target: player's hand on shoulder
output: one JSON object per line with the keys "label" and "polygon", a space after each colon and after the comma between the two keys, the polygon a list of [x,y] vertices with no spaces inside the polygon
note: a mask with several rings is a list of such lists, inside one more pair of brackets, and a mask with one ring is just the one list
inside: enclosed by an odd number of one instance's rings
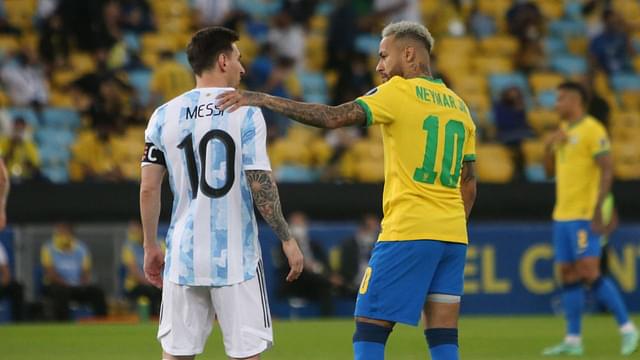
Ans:
{"label": "player's hand on shoulder", "polygon": [[164,264],[164,255],[159,245],[157,244],[150,246],[144,246],[144,270],[145,278],[153,285],[159,288],[162,288],[162,275]]}
{"label": "player's hand on shoulder", "polygon": [[237,89],[235,90],[229,91],[222,93],[216,97],[217,103],[216,107],[221,110],[227,110],[230,112],[232,112],[243,106],[262,106],[261,100],[264,96],[264,94],[255,92],[247,91]]}
{"label": "player's hand on shoulder", "polygon": [[290,271],[285,279],[289,282],[295,281],[301,274],[303,270],[304,264],[304,258],[302,253],[296,240],[292,238],[282,243],[283,250],[288,261],[290,267]]}
{"label": "player's hand on shoulder", "polygon": [[551,134],[547,139],[547,144],[553,146],[566,142],[567,138],[567,134],[565,130],[560,128]]}

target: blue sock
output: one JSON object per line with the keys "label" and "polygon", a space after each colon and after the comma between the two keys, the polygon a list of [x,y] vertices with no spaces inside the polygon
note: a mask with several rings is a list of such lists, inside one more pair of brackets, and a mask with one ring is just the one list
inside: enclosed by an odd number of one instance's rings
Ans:
{"label": "blue sock", "polygon": [[434,328],[425,330],[425,335],[428,344],[431,357],[432,360],[459,360],[458,349],[458,330],[454,328]]}
{"label": "blue sock", "polygon": [[356,322],[356,330],[353,338],[354,360],[383,360],[384,358],[385,345],[390,333],[393,329],[373,324],[361,322]]}
{"label": "blue sock", "polygon": [[605,305],[609,311],[613,313],[619,325],[625,325],[629,320],[629,316],[625,305],[619,291],[609,277],[601,276],[592,284],[592,288],[596,296],[597,300]]}
{"label": "blue sock", "polygon": [[567,335],[581,336],[581,322],[585,299],[585,290],[583,285],[580,281],[575,283],[565,284],[562,289],[562,304],[567,324]]}

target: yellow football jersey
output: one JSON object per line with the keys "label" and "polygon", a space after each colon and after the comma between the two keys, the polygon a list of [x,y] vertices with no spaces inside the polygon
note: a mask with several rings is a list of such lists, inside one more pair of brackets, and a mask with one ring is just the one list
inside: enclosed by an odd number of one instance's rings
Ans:
{"label": "yellow football jersey", "polygon": [[595,160],[597,156],[608,153],[610,148],[609,140],[604,126],[591,116],[586,116],[585,118],[570,126],[566,123],[561,124],[567,134],[566,142],[556,147],[555,151],[556,169],[556,202],[552,219],[561,221],[576,220],[591,220],[594,214],[600,183],[600,169]]}
{"label": "yellow football jersey", "polygon": [[366,111],[368,125],[381,124],[384,150],[385,183],[383,197],[383,209],[384,215],[379,241],[397,241],[426,239],[462,243],[468,243],[465,212],[460,190],[460,178],[463,161],[475,161],[475,127],[465,103],[440,80],[424,78],[405,79],[396,76],[355,101]]}

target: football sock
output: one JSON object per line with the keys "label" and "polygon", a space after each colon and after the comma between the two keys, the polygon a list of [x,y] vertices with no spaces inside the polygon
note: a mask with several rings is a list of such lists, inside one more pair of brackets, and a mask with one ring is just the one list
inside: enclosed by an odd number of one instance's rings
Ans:
{"label": "football sock", "polygon": [[580,336],[581,332],[581,322],[585,299],[585,290],[583,284],[579,282],[575,282],[577,283],[565,284],[562,289],[562,304],[567,325],[566,333],[567,335]]}
{"label": "football sock", "polygon": [[458,349],[458,330],[454,328],[434,328],[425,330],[425,336],[428,344],[431,357],[432,360],[459,360]]}
{"label": "football sock", "polygon": [[618,290],[610,278],[606,276],[601,276],[592,284],[592,288],[596,296],[597,300],[605,305],[609,311],[613,313],[617,321],[618,325],[622,326],[629,322],[629,316],[626,307]]}
{"label": "football sock", "polygon": [[393,328],[389,328],[369,323],[360,322],[356,322],[356,330],[353,337],[354,360],[383,360],[384,358],[385,344]]}

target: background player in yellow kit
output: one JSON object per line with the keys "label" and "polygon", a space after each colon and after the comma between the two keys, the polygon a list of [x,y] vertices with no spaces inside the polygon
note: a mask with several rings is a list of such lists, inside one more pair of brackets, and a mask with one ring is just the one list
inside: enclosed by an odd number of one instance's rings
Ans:
{"label": "background player in yellow kit", "polygon": [[474,202],[476,189],[473,165],[475,158],[475,127],[465,103],[440,80],[431,78],[430,55],[434,42],[428,30],[417,22],[392,23],[383,30],[377,69],[385,83],[354,101],[337,106],[302,103],[254,92],[238,91],[222,94],[218,106],[233,110],[244,105],[264,106],[302,123],[323,128],[334,128],[351,125],[382,125],[385,160],[385,179],[382,229],[360,289],[356,305],[356,331],[353,338],[355,359],[383,360],[386,341],[396,321],[417,326],[423,308],[427,319],[425,333],[433,360],[458,359],[457,323],[462,292],[467,239],[466,219]]}
{"label": "background player in yellow kit", "polygon": [[609,140],[605,129],[597,120],[586,113],[585,106],[588,102],[586,90],[579,83],[567,82],[559,85],[556,109],[563,121],[559,130],[548,139],[545,160],[546,174],[556,176],[556,202],[553,214],[554,223],[553,236],[556,263],[560,270],[562,285],[562,304],[567,324],[566,337],[562,343],[544,350],[542,355],[581,355],[583,351],[581,339],[581,319],[585,298],[585,286],[591,287],[600,303],[604,304],[616,317],[622,336],[621,353],[628,356],[638,348],[638,332],[629,318],[627,310],[618,290],[610,278],[601,275],[599,265],[601,248],[600,235],[606,231],[603,207],[610,191],[613,177],[612,162],[609,152]]}

